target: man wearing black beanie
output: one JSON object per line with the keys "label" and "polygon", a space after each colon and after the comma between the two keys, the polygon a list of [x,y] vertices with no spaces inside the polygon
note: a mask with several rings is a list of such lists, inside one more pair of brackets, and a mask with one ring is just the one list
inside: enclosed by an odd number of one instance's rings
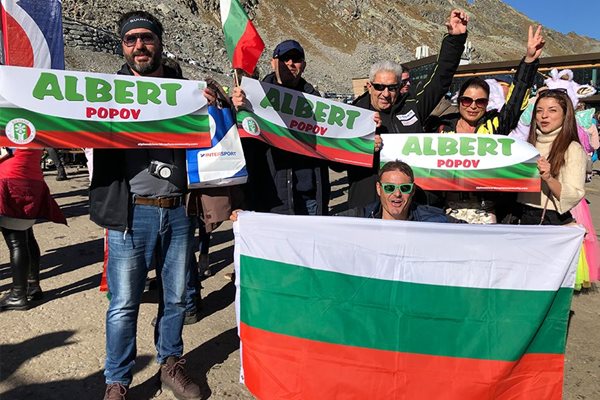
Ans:
{"label": "man wearing black beanie", "polygon": [[[177,399],[201,399],[200,387],[189,378],[184,368],[182,332],[185,312],[186,271],[193,253],[191,249],[195,227],[194,219],[186,214],[184,197],[187,192],[185,149],[94,149],[93,174],[90,190],[90,219],[108,230],[107,279],[111,298],[106,317],[106,351],[105,374],[107,386],[104,400],[124,400],[132,380],[132,369],[135,363],[137,318],[146,277],[153,255],[157,256],[156,270],[162,281],[161,297],[155,329],[155,342],[162,386],[172,391]],[[133,11],[123,15],[118,24],[124,58],[126,62],[118,73],[123,75],[183,79],[181,75],[161,62],[163,46],[163,26],[152,14],[142,11]],[[207,88],[204,93],[210,104],[215,101],[215,93]]]}

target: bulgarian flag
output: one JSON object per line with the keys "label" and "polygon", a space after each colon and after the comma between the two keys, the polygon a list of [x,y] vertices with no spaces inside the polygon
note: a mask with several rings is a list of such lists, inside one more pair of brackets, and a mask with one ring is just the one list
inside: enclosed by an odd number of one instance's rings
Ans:
{"label": "bulgarian flag", "polygon": [[224,33],[226,50],[231,61],[234,69],[239,68],[251,75],[253,73],[261,54],[265,47],[263,41],[238,0],[220,0],[220,4],[221,20]]}
{"label": "bulgarian flag", "polygon": [[341,217],[285,216],[244,212],[235,224],[236,305],[241,343],[242,379],[253,394],[262,400],[277,399],[297,400],[312,399],[474,399],[562,399],[566,330],[578,257],[584,232],[580,227],[440,224]]}

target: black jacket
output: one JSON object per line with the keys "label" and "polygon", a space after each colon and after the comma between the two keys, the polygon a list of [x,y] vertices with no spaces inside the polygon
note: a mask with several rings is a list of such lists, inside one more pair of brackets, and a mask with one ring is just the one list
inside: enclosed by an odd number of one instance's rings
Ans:
{"label": "black jacket", "polygon": [[[408,217],[408,221],[431,222],[439,222],[443,223],[450,222],[457,222],[454,218],[447,216],[443,210],[439,208],[425,205],[418,204],[413,201],[410,205]],[[338,216],[344,216],[365,218],[382,219],[382,211],[381,202],[377,199],[376,201],[364,207],[358,207],[336,214]]]}
{"label": "black jacket", "polygon": [[[413,96],[410,92],[399,96],[395,104],[390,108],[388,113],[380,112],[382,124],[375,133],[423,133],[423,123],[431,113],[449,89],[454,75],[458,67],[467,37],[467,33],[459,35],[446,35],[443,40],[434,70],[422,89]],[[363,207],[377,200],[375,188],[376,178],[380,163],[379,152],[375,152],[374,165],[370,168],[351,166],[347,168],[349,185],[348,202],[348,208]],[[368,91],[355,100],[353,104],[362,108],[373,110]]]}
{"label": "black jacket", "polygon": [[[131,226],[132,218],[132,194],[126,177],[125,162],[127,156],[131,151],[140,151],[136,149],[95,149],[93,160],[93,175],[90,187],[90,219],[101,227],[113,230],[124,231]],[[185,149],[165,149],[164,152],[172,152],[173,164],[185,171]],[[172,69],[164,65],[164,78],[183,79]],[[124,75],[133,75],[126,63],[117,74]]]}
{"label": "black jacket", "polygon": [[[330,192],[328,165],[326,161],[289,152],[270,146],[256,139],[248,138],[242,139],[248,174],[248,181],[244,188],[246,207],[250,210],[283,214],[306,214],[305,199],[310,198],[317,200],[317,215],[326,215],[328,211],[328,204]],[[304,93],[320,96],[319,92],[310,84],[301,78],[300,82],[294,89]],[[272,84],[277,84],[275,74],[271,73],[265,77],[263,81]]]}

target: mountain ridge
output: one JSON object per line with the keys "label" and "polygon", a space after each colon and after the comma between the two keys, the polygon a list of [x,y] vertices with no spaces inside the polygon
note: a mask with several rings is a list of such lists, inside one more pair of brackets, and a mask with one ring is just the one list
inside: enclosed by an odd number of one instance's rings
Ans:
{"label": "mountain ridge", "polygon": [[[317,86],[321,91],[350,92],[352,78],[367,75],[370,64],[387,58],[400,63],[413,60],[416,46],[428,45],[432,54],[437,53],[445,31],[444,22],[452,7],[464,9],[469,15],[469,40],[474,47],[472,62],[477,63],[520,59],[525,51],[528,26],[536,23],[500,0],[442,0],[398,0],[393,2],[378,0],[335,0],[290,2],[279,0],[241,0],[266,44],[266,48],[259,63],[259,70],[264,77],[269,71],[268,61],[273,48],[280,40],[295,38],[305,47],[307,60],[306,79]],[[165,49],[184,62],[184,71],[189,78],[199,79],[212,74],[224,84],[231,84],[229,62],[225,53],[220,20],[218,0],[129,0],[126,8],[111,0],[63,0],[63,15],[73,20],[116,33],[116,21],[121,13],[134,9],[144,9],[156,15],[165,27]],[[546,43],[542,57],[566,55],[580,53],[600,52],[600,41],[573,33],[563,34],[544,27]],[[96,55],[95,61],[106,65],[89,65],[89,50],[66,40],[67,66],[72,69],[93,70],[101,72],[111,72],[120,60],[107,56]]]}

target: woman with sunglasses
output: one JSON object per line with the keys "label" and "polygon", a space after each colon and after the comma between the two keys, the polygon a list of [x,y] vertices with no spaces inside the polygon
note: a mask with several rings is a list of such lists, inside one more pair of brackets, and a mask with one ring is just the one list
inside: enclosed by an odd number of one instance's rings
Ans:
{"label": "woman with sunglasses", "polygon": [[[524,108],[523,104],[529,89],[533,84],[544,42],[540,26],[535,29],[530,25],[528,33],[527,51],[514,76],[512,87],[509,91],[508,99],[500,110],[494,109],[487,110],[490,93],[490,87],[486,81],[478,77],[473,77],[464,82],[459,91],[458,96],[459,113],[446,116],[444,121],[437,127],[437,132],[444,133],[467,133],[508,135],[518,124],[520,115]],[[504,217],[506,211],[499,208],[501,204],[510,203],[509,194],[482,194],[474,192],[449,192],[444,195],[447,209],[453,217],[472,223],[484,224],[495,223]]]}
{"label": "woman with sunglasses", "polygon": [[528,35],[527,51],[514,76],[512,88],[509,92],[509,96],[505,104],[500,111],[495,109],[487,110],[490,92],[490,87],[486,81],[478,77],[472,77],[465,81],[458,92],[458,101],[459,113],[447,115],[444,121],[440,124],[437,131],[441,133],[482,133],[507,135],[518,123],[525,97],[533,83],[537,70],[542,49],[545,43],[541,33],[541,25],[535,31],[530,25]]}
{"label": "woman with sunglasses", "polygon": [[521,224],[530,225],[538,224],[549,225],[563,225],[574,221],[569,211],[584,197],[585,191],[586,162],[587,156],[579,141],[574,109],[571,101],[565,91],[554,89],[550,89],[539,94],[534,107],[534,116],[530,128],[528,142],[534,145],[540,153],[540,157],[537,162],[538,168],[542,181],[542,190],[538,193],[519,193],[517,200],[520,206],[515,214]]}

